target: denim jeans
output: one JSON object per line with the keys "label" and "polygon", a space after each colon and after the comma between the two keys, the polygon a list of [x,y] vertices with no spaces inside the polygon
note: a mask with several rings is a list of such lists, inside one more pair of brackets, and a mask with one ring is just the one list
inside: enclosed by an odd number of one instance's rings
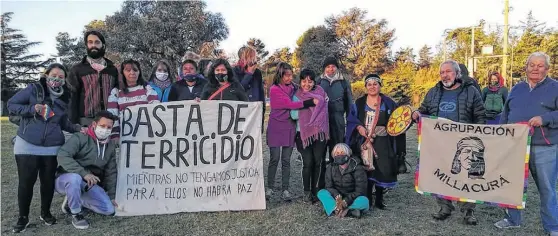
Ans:
{"label": "denim jeans", "polygon": [[[541,204],[540,211],[543,227],[545,231],[549,232],[558,231],[558,208],[556,190],[556,184],[558,176],[558,144],[548,146],[536,145],[532,145],[529,163],[529,168],[538,190]],[[515,225],[521,225],[521,211],[516,209],[507,209],[506,219]]]}
{"label": "denim jeans", "polygon": [[114,215],[115,209],[110,199],[104,189],[97,185],[94,185],[86,191],[85,190],[87,185],[80,175],[73,173],[65,173],[58,177],[55,182],[55,188],[57,192],[67,195],[68,205],[72,214],[80,213],[83,207],[87,208],[99,214],[106,215]]}
{"label": "denim jeans", "polygon": [[[331,194],[330,192],[325,189],[323,189],[318,192],[317,196],[318,198],[321,202],[328,217],[332,214],[335,209],[336,204],[335,200]],[[348,208],[348,209],[353,210],[365,210],[369,209],[369,201],[367,197],[363,196],[358,196],[353,202]]]}

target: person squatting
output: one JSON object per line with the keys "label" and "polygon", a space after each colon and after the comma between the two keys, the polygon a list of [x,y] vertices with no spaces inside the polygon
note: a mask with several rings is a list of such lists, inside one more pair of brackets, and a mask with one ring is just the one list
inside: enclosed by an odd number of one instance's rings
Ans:
{"label": "person squatting", "polygon": [[[105,56],[107,42],[102,34],[96,31],[87,31],[82,41],[87,46],[87,55],[69,70],[59,64],[51,64],[39,80],[16,94],[8,101],[8,109],[19,127],[15,138],[14,151],[18,172],[18,196],[19,216],[12,232],[23,232],[30,223],[29,210],[37,174],[41,182],[41,221],[50,226],[57,222],[50,209],[55,191],[65,196],[60,210],[71,216],[72,225],[78,229],[87,229],[90,223],[83,215],[84,208],[102,215],[113,215],[118,205],[115,199],[117,169],[116,153],[121,135],[134,128],[124,118],[121,125],[119,119],[130,106],[192,100],[215,100],[257,102],[262,103],[265,111],[265,91],[267,86],[258,67],[257,51],[251,47],[243,47],[238,51],[239,59],[233,66],[225,59],[201,60],[192,53],[188,53],[180,66],[179,73],[174,75],[169,62],[162,60],[156,63],[145,81],[139,61],[128,59],[117,66]],[[396,102],[382,91],[383,81],[379,74],[369,74],[364,77],[365,94],[354,101],[348,76],[335,57],[325,57],[319,75],[313,70],[302,68],[296,77],[292,66],[284,62],[279,63],[269,88],[270,110],[266,131],[270,157],[267,173],[266,199],[270,200],[279,196],[284,202],[295,199],[289,187],[291,155],[295,146],[302,157],[303,201],[312,204],[321,204],[327,216],[359,218],[373,208],[388,210],[384,194],[398,185],[398,174],[407,173],[405,132],[393,137],[386,132],[387,123],[396,108],[409,102],[403,101]],[[489,86],[480,92],[475,80],[467,76],[462,66],[450,59],[440,65],[440,81],[428,91],[419,108],[411,116],[416,123],[423,115],[439,116],[465,124],[454,127],[437,127],[441,130],[460,129],[470,132],[489,132],[514,136],[507,130],[490,127],[480,130],[471,129],[466,124],[502,124],[524,122],[536,127],[532,142],[530,167],[540,193],[543,228],[551,234],[558,234],[558,207],[555,188],[557,176],[558,136],[558,104],[552,104],[552,109],[544,101],[558,101],[558,82],[548,78],[549,57],[542,53],[533,53],[526,61],[527,79],[514,86],[509,95],[501,74],[491,73]],[[494,225],[499,228],[515,228],[521,226],[521,212],[510,208],[505,218]],[[455,209],[451,201],[438,199],[439,211],[432,215],[437,220],[446,220]],[[464,213],[464,223],[471,225],[477,224],[473,203],[459,203]],[[274,177],[281,162],[281,185],[278,191]],[[463,140],[463,146],[482,147],[473,140]],[[453,109],[442,108],[441,104],[454,103]],[[124,143],[121,148],[134,148],[132,143]],[[167,163],[178,167],[180,159],[177,155],[175,163]],[[69,139],[65,138],[63,131],[73,133]],[[211,161],[223,161],[215,156]],[[209,161],[200,157],[200,163]],[[182,133],[173,135],[180,139]],[[182,162],[186,166],[194,163]]]}

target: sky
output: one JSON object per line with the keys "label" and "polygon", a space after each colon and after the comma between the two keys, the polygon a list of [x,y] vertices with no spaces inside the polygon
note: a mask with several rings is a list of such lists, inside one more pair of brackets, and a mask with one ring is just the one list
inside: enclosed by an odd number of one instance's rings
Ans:
{"label": "sky", "polygon": [[[434,49],[442,38],[443,30],[476,25],[483,18],[490,26],[503,25],[503,16],[504,0],[335,0],[208,0],[207,11],[222,13],[229,28],[229,37],[220,44],[227,53],[235,53],[251,37],[261,38],[270,52],[283,47],[294,48],[300,35],[310,27],[324,24],[324,19],[329,16],[339,14],[353,7],[357,7],[367,10],[369,18],[387,19],[390,28],[395,28],[395,40],[392,47],[394,51],[402,47],[413,47],[416,53],[425,44]],[[113,0],[97,1],[30,1],[22,0],[16,1],[2,0],[0,4],[1,12],[14,12],[10,27],[22,30],[30,41],[39,41],[43,43],[31,49],[31,53],[41,53],[46,56],[56,54],[56,45],[55,36],[60,32],[67,32],[73,37],[81,37],[83,26],[93,20],[102,20],[120,9],[122,1]],[[511,9],[509,16],[509,22],[511,26],[517,25],[526,18],[528,12],[532,10],[535,18],[551,27],[558,28],[558,0],[510,0]]]}

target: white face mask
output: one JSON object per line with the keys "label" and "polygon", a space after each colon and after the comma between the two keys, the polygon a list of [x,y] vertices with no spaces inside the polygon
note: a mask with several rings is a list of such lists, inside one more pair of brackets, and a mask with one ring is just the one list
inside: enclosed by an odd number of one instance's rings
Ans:
{"label": "white face mask", "polygon": [[157,79],[161,81],[166,81],[168,78],[168,73],[160,72],[156,72],[156,74],[155,74]]}
{"label": "white face mask", "polygon": [[103,140],[107,139],[110,135],[111,133],[111,129],[99,127],[100,126],[96,126],[95,130],[95,134],[98,139]]}

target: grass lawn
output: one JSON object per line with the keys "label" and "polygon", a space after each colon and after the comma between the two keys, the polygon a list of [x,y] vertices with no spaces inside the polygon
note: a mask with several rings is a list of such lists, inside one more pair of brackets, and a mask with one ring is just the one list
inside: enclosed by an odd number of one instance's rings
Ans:
{"label": "grass lawn", "polygon": [[[265,211],[205,213],[184,213],[169,215],[134,217],[106,217],[91,213],[86,216],[92,226],[87,230],[76,230],[71,224],[71,217],[62,214],[60,207],[63,197],[56,193],[51,210],[59,223],[53,226],[41,225],[38,218],[40,213],[39,183],[35,184],[35,191],[30,213],[31,225],[22,235],[544,235],[540,221],[538,193],[531,179],[528,190],[527,209],[524,213],[524,224],[522,228],[513,230],[498,230],[492,224],[503,217],[503,211],[497,208],[481,205],[477,206],[476,215],[480,224],[476,226],[467,226],[462,223],[462,213],[456,211],[447,222],[438,222],[432,219],[430,214],[438,210],[435,200],[431,197],[426,197],[414,192],[414,174],[400,175],[398,188],[389,192],[386,197],[388,207],[387,211],[375,210],[361,219],[346,219],[326,218],[321,206],[304,204],[300,199],[302,195],[301,162],[297,161],[295,152],[292,158],[291,190],[299,199],[289,203],[281,202],[278,195],[269,201]],[[17,173],[10,140],[15,135],[16,127],[7,121],[1,121],[1,128],[1,178],[2,182],[1,209],[1,234],[10,233],[18,215],[17,198]],[[416,133],[413,128],[408,135],[408,158],[414,167],[416,163]],[[267,170],[268,156],[268,149],[264,147],[264,170]],[[278,187],[281,173],[278,169],[277,182]]]}

